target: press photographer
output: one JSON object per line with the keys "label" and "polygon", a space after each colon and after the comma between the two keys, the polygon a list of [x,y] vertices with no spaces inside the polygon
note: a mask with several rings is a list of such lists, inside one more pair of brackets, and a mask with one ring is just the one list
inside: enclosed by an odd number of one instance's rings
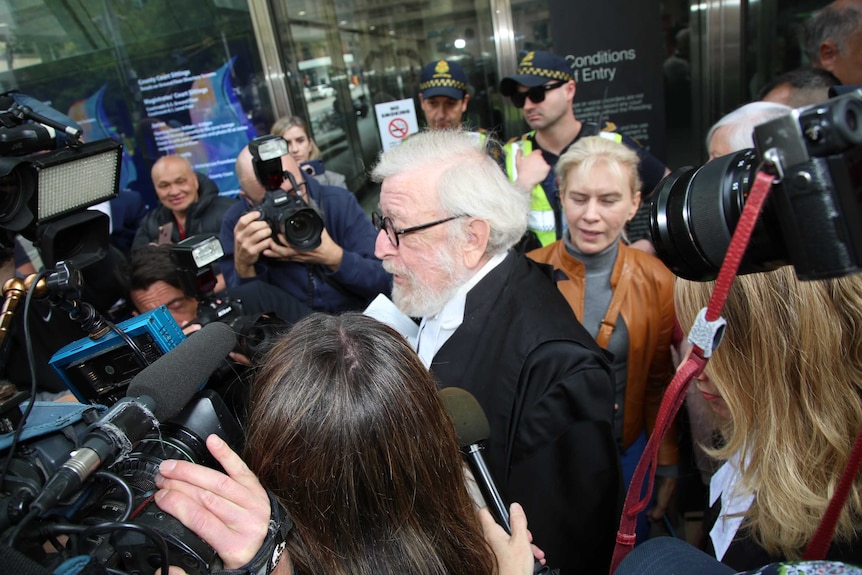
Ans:
{"label": "press photographer", "polygon": [[[713,454],[724,463],[710,481],[710,550],[725,566],[711,567],[709,573],[736,573],[779,561],[828,559],[854,565],[862,563],[860,462],[862,458],[862,300],[862,259],[862,202],[862,92],[855,91],[760,124],[754,130],[755,148],[720,157],[695,170],[688,168],[675,172],[660,185],[651,209],[651,225],[658,254],[680,277],[675,287],[678,318],[694,347],[665,394],[657,429],[666,430],[693,377],[707,402],[721,405],[723,443]],[[623,561],[618,573],[665,573],[680,555],[642,545]],[[634,546],[626,541],[636,509],[638,482],[629,489],[613,566]],[[653,454],[648,448],[637,470],[646,473]],[[820,564],[819,570],[841,569]]]}
{"label": "press photographer", "polygon": [[[345,189],[321,185],[313,178],[308,178],[288,152],[287,143],[279,136],[265,136],[255,140],[239,154],[236,170],[245,200],[229,208],[222,225],[220,238],[226,254],[221,266],[227,285],[233,287],[261,281],[277,286],[315,311],[337,312],[363,309],[379,293],[390,294],[392,277],[384,271],[381,262],[373,255],[377,233],[353,195]],[[318,218],[322,212],[322,226]]]}
{"label": "press photographer", "polygon": [[763,271],[790,264],[801,279],[837,277],[862,270],[862,206],[858,197],[862,182],[862,92],[857,90],[816,105],[805,107],[756,126],[754,130],[755,149],[738,151],[713,160],[698,169],[684,168],[675,171],[659,184],[653,195],[650,218],[651,235],[659,258],[680,277],[701,281],[714,279],[725,256],[732,235],[748,197],[757,171],[763,165],[777,177],[742,263],[740,273]]}

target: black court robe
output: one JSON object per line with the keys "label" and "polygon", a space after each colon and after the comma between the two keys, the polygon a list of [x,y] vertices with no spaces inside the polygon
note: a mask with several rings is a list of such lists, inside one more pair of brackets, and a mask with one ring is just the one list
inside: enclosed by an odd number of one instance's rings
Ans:
{"label": "black court robe", "polygon": [[567,573],[608,573],[622,501],[622,480],[612,426],[614,394],[610,364],[606,355],[579,322],[553,282],[548,267],[511,253],[467,294],[464,322],[435,355],[430,366],[441,387],[460,387],[475,395],[490,423],[490,437],[485,454],[490,470],[506,502],[519,502],[524,507],[535,543],[546,552],[549,565]]}

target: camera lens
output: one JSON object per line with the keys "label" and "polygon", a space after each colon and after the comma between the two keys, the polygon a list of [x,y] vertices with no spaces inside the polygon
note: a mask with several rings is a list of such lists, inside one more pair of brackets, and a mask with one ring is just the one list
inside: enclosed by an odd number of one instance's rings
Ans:
{"label": "camera lens", "polygon": [[[744,206],[757,166],[757,159],[753,150],[744,150],[714,160],[697,169],[685,168],[676,171],[659,183],[650,207],[650,229],[653,243],[660,259],[678,276],[695,281],[708,281],[716,277],[726,254],[731,238]],[[759,220],[739,273],[749,273],[771,269],[783,264],[784,248],[773,217],[765,212]]]}
{"label": "camera lens", "polygon": [[848,145],[857,145],[862,143],[862,123],[859,122],[862,117],[862,104],[859,100],[853,99],[846,99],[844,100],[839,100],[835,112],[835,124],[839,132]]}
{"label": "camera lens", "polygon": [[306,251],[314,249],[320,245],[322,232],[324,227],[322,219],[317,212],[310,208],[303,208],[298,210],[285,219],[283,232],[290,245],[296,249],[302,251]]}
{"label": "camera lens", "polygon": [[15,213],[20,197],[20,181],[15,171],[0,178],[0,223]]}

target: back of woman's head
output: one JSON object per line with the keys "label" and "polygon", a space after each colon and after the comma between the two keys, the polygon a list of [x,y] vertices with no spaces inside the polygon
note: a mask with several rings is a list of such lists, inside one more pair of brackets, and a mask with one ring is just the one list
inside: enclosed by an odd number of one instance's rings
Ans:
{"label": "back of woman's head", "polygon": [[[862,422],[862,276],[856,275],[837,279],[805,282],[797,279],[791,267],[787,266],[771,272],[741,276],[735,279],[722,315],[728,321],[724,339],[707,365],[708,373],[728,405],[732,420],[721,457],[728,457],[734,453],[746,454],[741,485],[758,495],[750,518],[757,534],[769,550],[791,557],[803,547],[814,531],[848,459],[855,436]],[[699,308],[706,306],[714,284],[676,280],[677,313],[684,328],[690,327]],[[837,535],[847,538],[854,529],[849,516],[862,517],[862,481],[857,480]]]}
{"label": "back of woman's head", "polygon": [[269,352],[257,377],[252,394],[245,459],[264,485],[276,494],[296,522],[287,546],[299,573],[461,573],[494,570],[465,486],[460,455],[454,431],[437,396],[433,379],[401,336],[377,321],[358,314],[335,316],[315,314],[301,321]]}

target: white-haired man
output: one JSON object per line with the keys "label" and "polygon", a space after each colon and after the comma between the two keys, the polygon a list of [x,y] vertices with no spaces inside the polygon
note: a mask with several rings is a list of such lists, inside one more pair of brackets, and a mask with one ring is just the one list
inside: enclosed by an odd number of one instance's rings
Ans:
{"label": "white-haired man", "polygon": [[607,571],[618,521],[621,487],[618,457],[611,424],[613,416],[613,389],[607,358],[580,324],[552,282],[549,270],[510,251],[526,229],[529,212],[528,198],[514,187],[492,159],[468,135],[450,130],[419,133],[382,156],[371,177],[381,183],[380,212],[372,217],[379,230],[375,253],[394,276],[393,301],[404,314],[422,318],[416,344],[418,353],[443,387],[458,386],[474,394],[488,417],[490,430],[487,453],[490,470],[506,500],[520,502],[528,514],[535,543],[546,552],[549,564],[561,568],[562,573]]}
{"label": "white-haired man", "polygon": [[773,102],[754,101],[741,106],[724,116],[710,128],[706,138],[706,144],[710,160],[741,150],[754,147],[753,134],[754,127],[769,120],[786,115],[793,110],[788,106]]}

